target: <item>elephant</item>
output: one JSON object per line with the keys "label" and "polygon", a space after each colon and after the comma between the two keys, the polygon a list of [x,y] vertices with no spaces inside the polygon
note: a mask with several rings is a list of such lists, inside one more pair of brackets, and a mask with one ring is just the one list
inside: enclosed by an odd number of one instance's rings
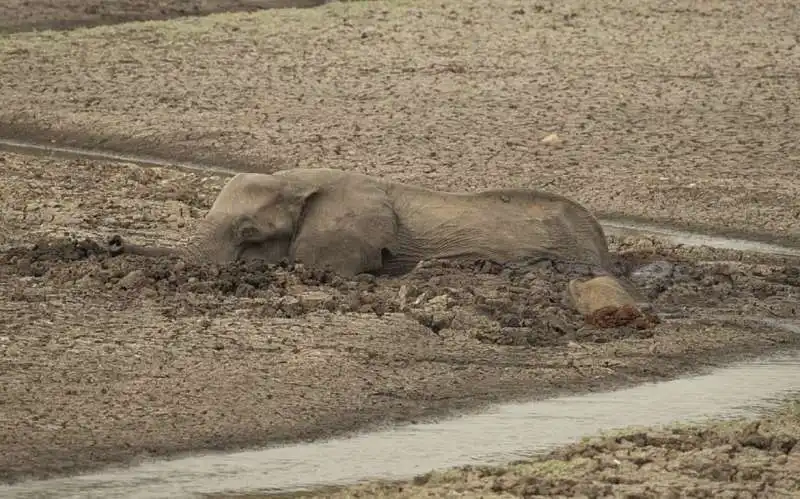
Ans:
{"label": "elephant", "polygon": [[614,308],[647,306],[641,294],[626,283],[617,278],[607,275],[602,275],[589,279],[573,279],[568,284],[568,292],[574,306],[582,315],[589,316],[602,309],[610,307]]}
{"label": "elephant", "polygon": [[568,293],[572,301],[573,306],[582,314],[588,323],[598,327],[614,327],[631,324],[638,329],[647,329],[657,324],[661,321],[653,312],[652,307],[635,288],[632,283],[623,278],[618,278],[607,274],[587,279],[573,279],[568,284]]}
{"label": "elephant", "polygon": [[223,187],[200,225],[199,233],[184,247],[151,247],[132,244],[115,235],[109,243],[109,251],[114,255],[123,253],[147,256],[176,256],[219,263],[256,259],[275,264],[283,260],[332,270],[347,278],[362,273],[401,275],[414,269],[420,261],[432,259],[482,259],[500,263],[543,258],[589,265],[599,277],[587,281],[575,279],[569,282],[568,293],[579,312],[589,315],[601,308],[642,303],[641,297],[631,282],[614,276],[610,267],[610,254],[604,232],[596,218],[582,205],[561,195],[533,189],[493,189],[476,192],[446,192],[390,181],[359,173],[325,168],[296,168],[268,174],[242,173],[233,176]]}
{"label": "elephant", "polygon": [[495,189],[476,192],[442,192],[354,172],[323,168],[295,168],[269,174],[239,173],[232,177],[223,187],[200,225],[199,231],[187,245],[178,248],[139,246],[114,235],[108,246],[112,254],[126,253],[149,256],[176,255],[219,263],[257,259],[275,263],[285,260],[317,267],[326,267],[344,276],[366,273],[396,275],[409,272],[423,259],[484,259],[500,263],[540,257],[585,263],[603,269],[609,266],[609,252],[603,230],[593,215],[577,202],[556,194],[532,189]]}

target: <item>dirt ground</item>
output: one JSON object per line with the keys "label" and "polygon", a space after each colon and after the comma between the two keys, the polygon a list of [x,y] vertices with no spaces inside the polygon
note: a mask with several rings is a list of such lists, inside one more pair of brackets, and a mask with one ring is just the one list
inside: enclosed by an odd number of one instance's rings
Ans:
{"label": "dirt ground", "polygon": [[613,243],[620,252],[618,267],[650,296],[664,319],[652,329],[625,325],[604,330],[587,326],[569,305],[564,292],[567,280],[587,270],[551,261],[500,267],[482,262],[427,262],[401,280],[360,276],[352,280],[309,269],[256,264],[206,267],[180,261],[107,256],[101,245],[113,234],[123,233],[140,242],[157,240],[172,244],[183,242],[214,198],[224,178],[109,162],[56,159],[0,153],[3,170],[0,195],[4,217],[0,256],[0,375],[2,379],[2,420],[15,422],[0,434],[0,478],[8,481],[70,472],[188,450],[231,448],[330,435],[385,422],[414,420],[458,410],[477,409],[488,402],[612,388],[672,377],[747,356],[796,346],[800,338],[738,317],[745,314],[796,319],[800,277],[800,259],[701,249],[669,248],[653,240],[630,239]]}
{"label": "dirt ground", "polygon": [[[723,421],[705,425],[685,425],[623,431],[589,439],[557,449],[544,456],[499,467],[483,467],[469,466],[458,469],[428,473],[407,482],[365,484],[344,489],[331,489],[310,493],[264,496],[271,498],[407,498],[430,497],[500,498],[521,497],[529,498],[550,497],[699,498],[727,497],[746,498],[799,497],[800,486],[800,403],[794,401],[776,412],[754,420]],[[256,499],[257,495],[240,495],[239,499]],[[221,495],[207,495],[208,499],[223,499]]]}
{"label": "dirt ground", "polygon": [[37,30],[51,30],[70,29],[134,21],[171,19],[177,17],[205,15],[220,12],[251,11],[276,8],[304,8],[318,6],[324,4],[326,0],[130,0],[5,0],[0,7],[0,34]]}
{"label": "dirt ground", "polygon": [[[390,2],[336,2],[310,9],[283,9],[147,23],[133,23],[64,32],[21,33],[0,37],[0,136],[149,153],[262,171],[291,166],[322,166],[361,171],[443,189],[464,190],[503,186],[542,186],[576,198],[601,215],[623,215],[730,233],[747,232],[800,245],[800,185],[795,181],[800,161],[800,49],[796,23],[800,7],[794,2],[704,2],[624,0],[620,2],[481,0],[441,2],[401,0]],[[555,132],[561,141],[541,142]]]}
{"label": "dirt ground", "polygon": [[[797,9],[792,3],[552,2],[465,0],[449,4],[407,0],[345,4],[117,25],[62,32],[6,33],[34,28],[59,28],[254,7],[277,1],[47,2],[4,2],[0,15],[0,137],[140,153],[259,171],[295,166],[324,166],[370,173],[441,189],[464,190],[505,186],[537,186],[572,196],[602,215],[620,215],[800,244],[800,155]],[[14,422],[0,436],[0,481],[61,474],[190,450],[227,449],[332,435],[373,425],[427,418],[492,402],[614,388],[678,376],[745,357],[796,346],[800,338],[745,317],[797,318],[800,260],[730,251],[673,247],[653,239],[612,240],[619,266],[652,300],[662,321],[646,329],[633,323],[602,330],[586,325],[565,301],[564,284],[587,270],[550,261],[498,267],[481,262],[428,262],[401,280],[363,276],[350,280],[310,269],[264,265],[205,267],[181,261],[107,257],[101,246],[113,234],[174,244],[185,240],[225,180],[220,177],[101,161],[55,159],[0,152],[0,420]],[[664,484],[690,473],[672,465],[735,453],[704,433],[696,449],[674,454],[675,439],[620,442],[646,453]],[[646,482],[608,466],[605,452],[577,449],[561,461],[600,478],[542,482],[545,491],[620,483],[635,490]],[[478,483],[515,493],[531,483],[519,474],[476,471]],[[777,483],[794,460],[727,440],[742,455],[758,450]],[[756,473],[749,466],[708,467],[714,472]]]}

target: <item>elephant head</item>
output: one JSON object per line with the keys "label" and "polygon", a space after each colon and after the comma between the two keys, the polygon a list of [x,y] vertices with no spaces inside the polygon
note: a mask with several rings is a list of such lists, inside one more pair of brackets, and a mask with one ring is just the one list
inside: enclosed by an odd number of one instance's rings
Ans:
{"label": "elephant head", "polygon": [[203,221],[197,235],[183,248],[149,247],[126,243],[117,235],[110,242],[110,253],[115,254],[125,253],[153,257],[174,255],[217,263],[256,259],[275,264],[284,259],[332,269],[344,275],[353,275],[364,272],[378,271],[382,268],[384,255],[393,247],[397,230],[395,213],[384,189],[378,184],[347,176],[337,171],[320,169],[295,172],[289,171],[266,174],[244,173],[234,176],[223,188]]}
{"label": "elephant head", "polygon": [[319,187],[292,181],[278,176],[246,173],[234,176],[222,189],[208,213],[200,225],[198,232],[187,246],[181,248],[149,247],[124,242],[118,235],[109,242],[112,254],[124,253],[151,256],[175,255],[218,263],[224,263],[238,260],[259,259],[274,263],[289,257],[292,240],[301,222],[305,207],[319,191]]}

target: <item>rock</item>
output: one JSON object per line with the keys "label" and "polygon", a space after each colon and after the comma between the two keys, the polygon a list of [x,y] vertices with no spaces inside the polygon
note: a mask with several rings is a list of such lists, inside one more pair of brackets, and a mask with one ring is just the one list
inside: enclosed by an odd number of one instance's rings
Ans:
{"label": "rock", "polygon": [[552,146],[558,146],[563,144],[563,140],[557,133],[552,133],[543,138],[541,141],[544,144]]}

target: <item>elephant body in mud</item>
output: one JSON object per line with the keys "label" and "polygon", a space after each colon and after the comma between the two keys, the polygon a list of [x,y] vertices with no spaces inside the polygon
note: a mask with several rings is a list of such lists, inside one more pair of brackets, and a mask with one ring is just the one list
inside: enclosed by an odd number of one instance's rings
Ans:
{"label": "elephant body in mud", "polygon": [[403,274],[425,259],[484,259],[500,263],[543,257],[584,263],[603,269],[608,267],[609,253],[603,230],[591,213],[578,203],[558,195],[530,189],[498,189],[472,193],[442,192],[384,180],[363,174],[330,169],[291,169],[269,174],[243,173],[235,176],[224,186],[202,223],[200,231],[188,245],[180,248],[146,247],[130,244],[115,236],[111,244],[111,252],[147,255],[180,255],[222,263],[238,260],[259,259],[276,263],[283,259],[318,267],[327,267],[344,276],[367,273]]}

